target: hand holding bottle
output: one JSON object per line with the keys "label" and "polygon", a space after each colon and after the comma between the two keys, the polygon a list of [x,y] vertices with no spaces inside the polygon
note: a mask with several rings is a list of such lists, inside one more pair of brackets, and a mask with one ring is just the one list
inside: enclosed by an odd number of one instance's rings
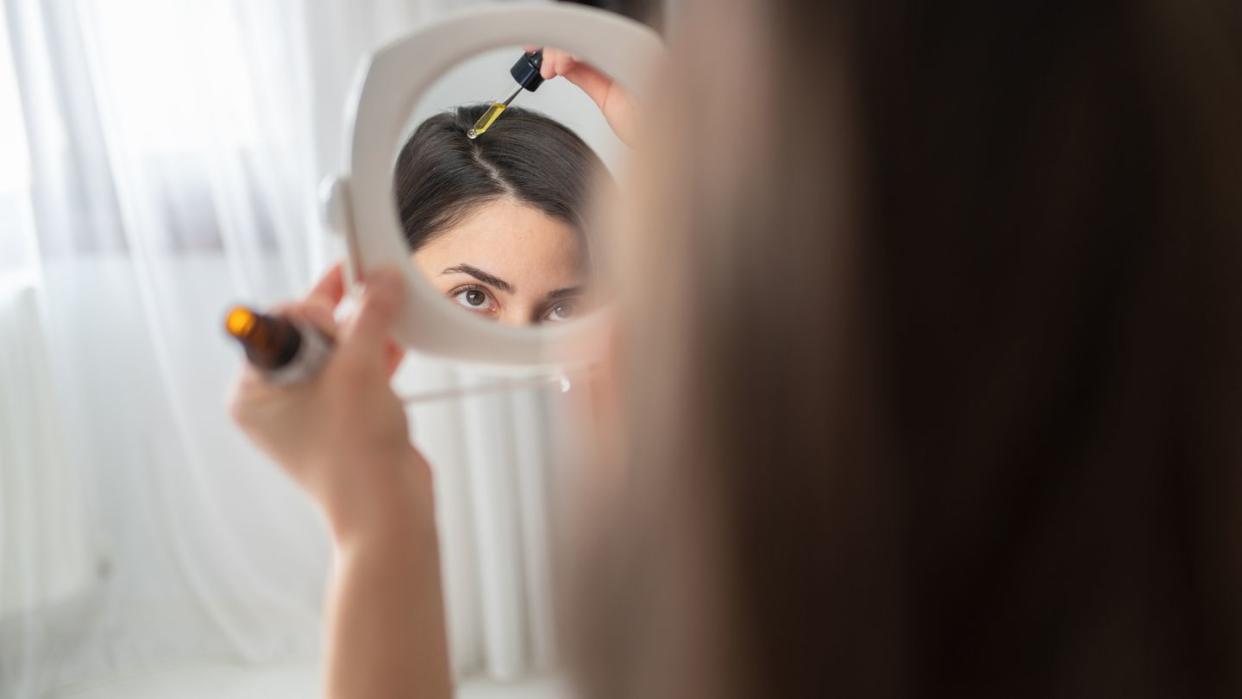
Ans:
{"label": "hand holding bottle", "polygon": [[293,384],[276,384],[248,365],[237,383],[231,403],[232,417],[254,443],[277,462],[312,495],[327,515],[338,542],[370,528],[387,526],[393,513],[430,519],[431,511],[430,474],[426,463],[410,443],[405,411],[388,382],[400,359],[400,351],[388,335],[403,298],[402,280],[395,270],[379,270],[368,276],[358,312],[339,328],[332,313],[344,294],[344,283],[339,266],[328,272],[301,302],[278,308],[276,313],[313,326],[336,343],[329,360],[314,377]]}

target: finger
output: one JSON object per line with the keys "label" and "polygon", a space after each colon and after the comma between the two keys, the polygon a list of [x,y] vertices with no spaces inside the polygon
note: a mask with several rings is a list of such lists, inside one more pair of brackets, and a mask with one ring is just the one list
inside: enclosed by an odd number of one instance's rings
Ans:
{"label": "finger", "polygon": [[577,58],[571,54],[562,52],[556,64],[557,73],[563,75],[571,71],[580,64]]}
{"label": "finger", "polygon": [[626,144],[633,145],[635,136],[635,106],[629,93],[608,75],[586,63],[577,63],[564,77],[576,85],[587,94],[603,113],[614,133]]}
{"label": "finger", "polygon": [[256,368],[248,362],[243,362],[242,368],[233,382],[228,401],[231,411],[234,411],[234,419],[238,417],[236,412],[268,399],[272,395],[283,387],[275,386]]}
{"label": "finger", "polygon": [[573,57],[565,51],[558,49],[545,48],[543,60],[541,66],[541,75],[545,80],[553,78],[572,68],[574,61]]}
{"label": "finger", "polygon": [[383,360],[385,348],[403,298],[404,281],[399,271],[391,268],[382,268],[368,273],[359,309],[346,331],[342,350],[367,359]]}
{"label": "finger", "polygon": [[306,304],[299,309],[302,320],[310,324],[326,336],[333,339],[337,336],[337,325],[333,312],[325,307],[315,304]]}
{"label": "finger", "polygon": [[556,49],[545,47],[543,49],[543,58],[540,67],[540,74],[543,79],[547,80],[556,76],[554,65],[557,53]]}
{"label": "finger", "polygon": [[331,267],[319,280],[303,300],[307,302],[314,302],[331,310],[339,304],[345,293],[345,282],[342,265],[339,261]]}
{"label": "finger", "polygon": [[601,110],[605,108],[609,92],[613,84],[612,79],[591,65],[583,63],[578,63],[563,73],[564,77],[577,86],[591,98]]}
{"label": "finger", "polygon": [[391,378],[399,368],[405,357],[405,352],[404,348],[393,340],[389,339],[385,349],[385,358],[387,369],[387,375]]}
{"label": "finger", "polygon": [[335,338],[337,334],[337,324],[332,310],[318,303],[308,302],[285,304],[274,307],[269,313],[309,324],[330,338]]}

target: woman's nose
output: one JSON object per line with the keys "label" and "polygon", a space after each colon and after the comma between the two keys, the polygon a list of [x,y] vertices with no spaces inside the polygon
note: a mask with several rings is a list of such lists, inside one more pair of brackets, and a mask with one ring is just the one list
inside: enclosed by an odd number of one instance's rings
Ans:
{"label": "woman's nose", "polygon": [[517,304],[510,302],[497,317],[497,322],[503,325],[515,327],[523,327],[535,324],[537,321],[534,315],[535,312],[533,308],[525,304]]}

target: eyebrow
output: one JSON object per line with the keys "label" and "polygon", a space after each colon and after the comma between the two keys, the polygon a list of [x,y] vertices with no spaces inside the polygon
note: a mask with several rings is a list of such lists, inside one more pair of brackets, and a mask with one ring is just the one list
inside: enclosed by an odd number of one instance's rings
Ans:
{"label": "eyebrow", "polygon": [[546,300],[549,302],[559,300],[568,297],[576,296],[581,294],[584,287],[578,286],[554,290],[546,295]]}
{"label": "eyebrow", "polygon": [[482,282],[493,286],[507,293],[514,293],[514,287],[509,283],[482,270],[467,264],[460,264],[443,270],[442,274],[463,273],[471,276]]}

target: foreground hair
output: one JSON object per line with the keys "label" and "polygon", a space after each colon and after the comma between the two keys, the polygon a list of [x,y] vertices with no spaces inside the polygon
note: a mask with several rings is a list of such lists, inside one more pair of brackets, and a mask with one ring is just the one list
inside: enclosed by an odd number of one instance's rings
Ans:
{"label": "foreground hair", "polygon": [[[594,696],[1085,697],[1242,696],[1242,128],[1242,16],[1235,0],[1038,3],[784,0],[698,2],[683,22],[691,34],[658,109],[626,265],[630,496],[609,529],[583,605],[612,605],[583,617],[606,632],[581,636],[583,678]],[[717,69],[721,55],[745,56],[734,72]]]}

